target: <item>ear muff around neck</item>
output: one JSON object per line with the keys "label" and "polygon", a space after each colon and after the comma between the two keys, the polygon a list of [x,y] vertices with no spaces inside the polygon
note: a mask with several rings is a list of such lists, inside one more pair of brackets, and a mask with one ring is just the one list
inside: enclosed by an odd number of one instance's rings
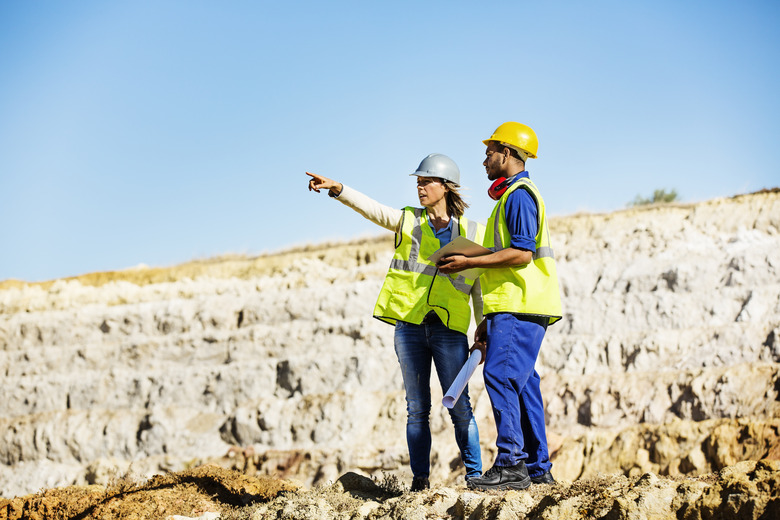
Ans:
{"label": "ear muff around neck", "polygon": [[491,185],[488,190],[488,194],[491,199],[496,200],[500,199],[503,194],[504,194],[508,187],[509,179],[501,177],[503,178],[496,179]]}

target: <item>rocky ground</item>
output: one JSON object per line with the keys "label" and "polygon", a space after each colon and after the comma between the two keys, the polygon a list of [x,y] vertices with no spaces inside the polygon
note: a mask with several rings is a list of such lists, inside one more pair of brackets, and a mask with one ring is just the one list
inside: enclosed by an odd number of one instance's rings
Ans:
{"label": "rocky ground", "polygon": [[[401,493],[410,480],[404,437],[405,405],[392,344],[392,328],[369,317],[391,253],[389,236],[347,244],[324,244],[257,258],[223,258],[164,269],[139,269],[36,284],[0,281],[0,497],[0,518],[146,518],[179,515],[196,517],[220,510],[222,518],[328,517],[389,518],[444,517],[483,518],[678,517],[777,518],[780,447],[780,192],[772,191],[687,205],[669,205],[557,218],[551,224],[566,317],[549,331],[539,359],[557,487],[521,493],[477,494],[466,491],[445,408],[433,409],[432,491],[417,494]],[[469,385],[480,429],[486,467],[492,462],[494,430],[489,404],[478,372]]]}
{"label": "rocky ground", "polygon": [[162,474],[140,482],[126,476],[113,480],[109,485],[73,486],[44,490],[36,494],[12,499],[0,499],[0,520],[77,519],[135,519],[266,520],[283,518],[300,520],[339,519],[540,519],[661,519],[694,520],[717,518],[745,520],[780,518],[780,460],[742,461],[717,473],[696,477],[661,477],[651,472],[632,478],[619,474],[601,475],[571,482],[561,481],[553,485],[535,485],[524,491],[473,492],[462,486],[434,486],[429,490],[413,493],[388,475],[381,482],[348,471],[334,483],[303,489],[295,483],[270,477],[250,477],[238,471],[207,465],[191,470]]}

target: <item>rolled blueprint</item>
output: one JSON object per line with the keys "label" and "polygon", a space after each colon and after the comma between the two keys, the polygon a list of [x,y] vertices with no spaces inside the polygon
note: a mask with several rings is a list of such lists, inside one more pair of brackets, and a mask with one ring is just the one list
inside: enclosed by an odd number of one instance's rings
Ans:
{"label": "rolled blueprint", "polygon": [[480,362],[482,357],[480,350],[474,350],[465,363],[442,400],[442,404],[448,408],[452,408],[457,401]]}

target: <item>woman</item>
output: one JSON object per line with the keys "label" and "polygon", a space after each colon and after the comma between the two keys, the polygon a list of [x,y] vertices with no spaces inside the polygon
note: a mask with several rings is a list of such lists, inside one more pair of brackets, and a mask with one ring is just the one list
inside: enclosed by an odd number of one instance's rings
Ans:
{"label": "woman", "polygon": [[[431,154],[424,159],[412,175],[417,177],[417,189],[419,201],[423,208],[406,207],[400,210],[384,206],[357,191],[325,177],[307,172],[310,191],[327,190],[330,195],[378,225],[395,232],[395,252],[374,310],[374,317],[395,326],[394,343],[404,382],[408,414],[406,432],[413,480],[411,490],[418,491],[429,487],[431,436],[429,421],[431,405],[430,384],[431,362],[435,365],[443,393],[449,388],[468,356],[467,332],[470,320],[469,296],[473,297],[476,323],[482,319],[482,302],[478,281],[461,276],[450,276],[440,273],[428,257],[456,236],[465,236],[481,245],[485,226],[461,217],[467,205],[459,194],[459,169],[452,159],[442,154]],[[467,389],[449,412],[454,426],[456,440],[466,469],[466,480],[481,476],[481,455],[478,430],[472,411]]]}

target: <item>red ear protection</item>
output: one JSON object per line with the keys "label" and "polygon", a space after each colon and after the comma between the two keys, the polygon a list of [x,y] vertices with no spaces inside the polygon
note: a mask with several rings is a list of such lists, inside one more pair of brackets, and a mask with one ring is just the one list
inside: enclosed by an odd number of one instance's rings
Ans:
{"label": "red ear protection", "polygon": [[492,200],[499,200],[507,189],[509,179],[501,177],[503,178],[496,179],[488,189],[488,194]]}

